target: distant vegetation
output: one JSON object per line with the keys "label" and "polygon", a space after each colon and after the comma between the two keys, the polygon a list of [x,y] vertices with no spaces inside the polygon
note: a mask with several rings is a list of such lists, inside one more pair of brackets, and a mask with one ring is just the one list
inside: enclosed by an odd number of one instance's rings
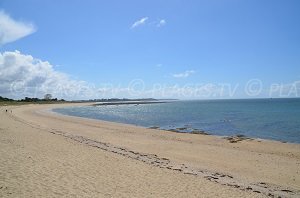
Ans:
{"label": "distant vegetation", "polygon": [[118,98],[100,99],[80,100],[67,101],[63,99],[52,98],[52,95],[50,94],[46,94],[43,99],[38,98],[34,98],[26,97],[24,99],[16,100],[0,96],[0,106],[7,105],[14,105],[33,104],[45,104],[58,103],[75,102],[79,103],[88,102],[107,102],[105,103],[114,102],[127,102],[136,101],[145,102],[158,101],[157,99],[151,98],[132,99],[124,98]]}
{"label": "distant vegetation", "polygon": [[25,102],[46,102],[53,101],[51,102],[60,101],[64,101],[62,102],[66,101],[64,99],[58,100],[57,98],[49,99],[44,99],[34,98],[24,97],[26,98],[20,100],[18,101]]}
{"label": "distant vegetation", "polygon": [[123,102],[127,101],[125,102],[130,101],[157,101],[157,99],[151,98],[144,98],[136,99],[120,98],[122,99],[118,98],[103,99],[105,98],[101,99],[97,99],[83,100],[78,100],[75,102]]}
{"label": "distant vegetation", "polygon": [[16,100],[0,96],[0,106],[7,105],[19,105],[35,103],[40,104],[58,103],[62,103],[67,102],[63,99],[59,100],[56,98],[52,98],[51,94],[46,94],[44,98],[45,99],[33,98],[25,97],[24,99]]}
{"label": "distant vegetation", "polygon": [[0,100],[1,102],[6,101],[13,101],[15,100],[11,99],[0,96]]}

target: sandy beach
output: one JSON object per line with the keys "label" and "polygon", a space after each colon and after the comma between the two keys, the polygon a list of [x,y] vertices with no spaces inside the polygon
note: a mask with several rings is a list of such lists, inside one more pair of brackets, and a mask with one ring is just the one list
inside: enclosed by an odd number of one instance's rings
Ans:
{"label": "sandy beach", "polygon": [[51,108],[83,104],[58,104],[56,105],[29,105],[9,107],[0,107],[0,197],[300,197],[300,145],[259,139],[245,140],[235,143],[231,143],[227,140],[217,136],[193,134],[185,134],[146,128],[130,125],[60,115],[50,111]]}

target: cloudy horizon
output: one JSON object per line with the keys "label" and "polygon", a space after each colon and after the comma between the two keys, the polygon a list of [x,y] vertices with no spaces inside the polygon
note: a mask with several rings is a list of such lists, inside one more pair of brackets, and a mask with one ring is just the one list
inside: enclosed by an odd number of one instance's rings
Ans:
{"label": "cloudy horizon", "polygon": [[[183,17],[173,16],[172,12],[154,11],[155,6],[149,8],[147,14],[130,12],[132,8],[128,7],[128,12],[119,10],[125,17],[121,18],[113,14],[98,12],[100,8],[93,2],[89,2],[83,6],[81,14],[76,15],[78,7],[73,6],[68,16],[63,11],[68,5],[60,2],[61,8],[56,10],[49,0],[49,10],[41,10],[31,14],[28,9],[20,10],[13,7],[14,2],[4,1],[0,14],[0,95],[17,99],[25,97],[41,97],[45,94],[49,93],[58,98],[73,99],[87,99],[117,97],[124,98],[147,98],[208,99],[237,98],[291,97],[300,97],[300,61],[297,50],[300,42],[296,35],[300,34],[300,29],[294,25],[299,15],[293,3],[288,3],[281,5],[288,10],[277,14],[278,8],[262,9],[257,11],[257,15],[253,15],[247,3],[237,3],[244,12],[242,13],[233,8],[225,6],[221,8],[224,17],[211,18],[218,9],[211,4],[202,2],[185,3],[189,11],[183,11],[180,3],[172,3],[172,11],[181,11]],[[52,19],[46,15],[55,10],[56,14]],[[39,3],[28,1],[31,6],[39,6]],[[264,12],[271,13],[272,17],[264,16]],[[112,10],[114,6],[108,3],[107,7]],[[279,17],[285,20],[275,22]],[[233,20],[236,15],[240,18]],[[200,5],[208,10],[201,9]],[[20,8],[24,3],[20,2]],[[162,8],[168,5],[162,4]]]}

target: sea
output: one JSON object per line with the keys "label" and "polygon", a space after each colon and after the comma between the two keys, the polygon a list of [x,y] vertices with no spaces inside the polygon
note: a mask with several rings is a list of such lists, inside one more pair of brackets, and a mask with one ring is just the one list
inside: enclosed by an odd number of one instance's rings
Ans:
{"label": "sea", "polygon": [[114,105],[71,107],[59,108],[53,109],[54,112],[67,115],[82,117],[135,125],[152,128],[158,128],[168,130],[177,130],[181,132],[190,133],[196,130],[200,130],[212,135],[225,136],[229,136],[242,135],[253,138],[267,139],[293,143],[300,143],[300,98],[291,98],[287,99],[237,99],[215,100],[203,100],[173,101],[165,103],[134,105],[136,104],[120,105]]}

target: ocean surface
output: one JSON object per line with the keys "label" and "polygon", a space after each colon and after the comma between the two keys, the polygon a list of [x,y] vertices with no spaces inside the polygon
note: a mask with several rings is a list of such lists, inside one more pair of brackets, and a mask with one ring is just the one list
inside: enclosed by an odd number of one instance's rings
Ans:
{"label": "ocean surface", "polygon": [[168,103],[152,104],[130,105],[89,106],[60,108],[53,109],[53,111],[62,114],[110,121],[137,125],[147,127],[159,127],[162,129],[172,129],[181,128],[182,132],[190,132],[193,130],[202,130],[213,135],[228,136],[240,134],[250,137],[276,140],[285,142],[300,143],[300,99],[234,99],[230,100],[211,100],[177,101]]}

